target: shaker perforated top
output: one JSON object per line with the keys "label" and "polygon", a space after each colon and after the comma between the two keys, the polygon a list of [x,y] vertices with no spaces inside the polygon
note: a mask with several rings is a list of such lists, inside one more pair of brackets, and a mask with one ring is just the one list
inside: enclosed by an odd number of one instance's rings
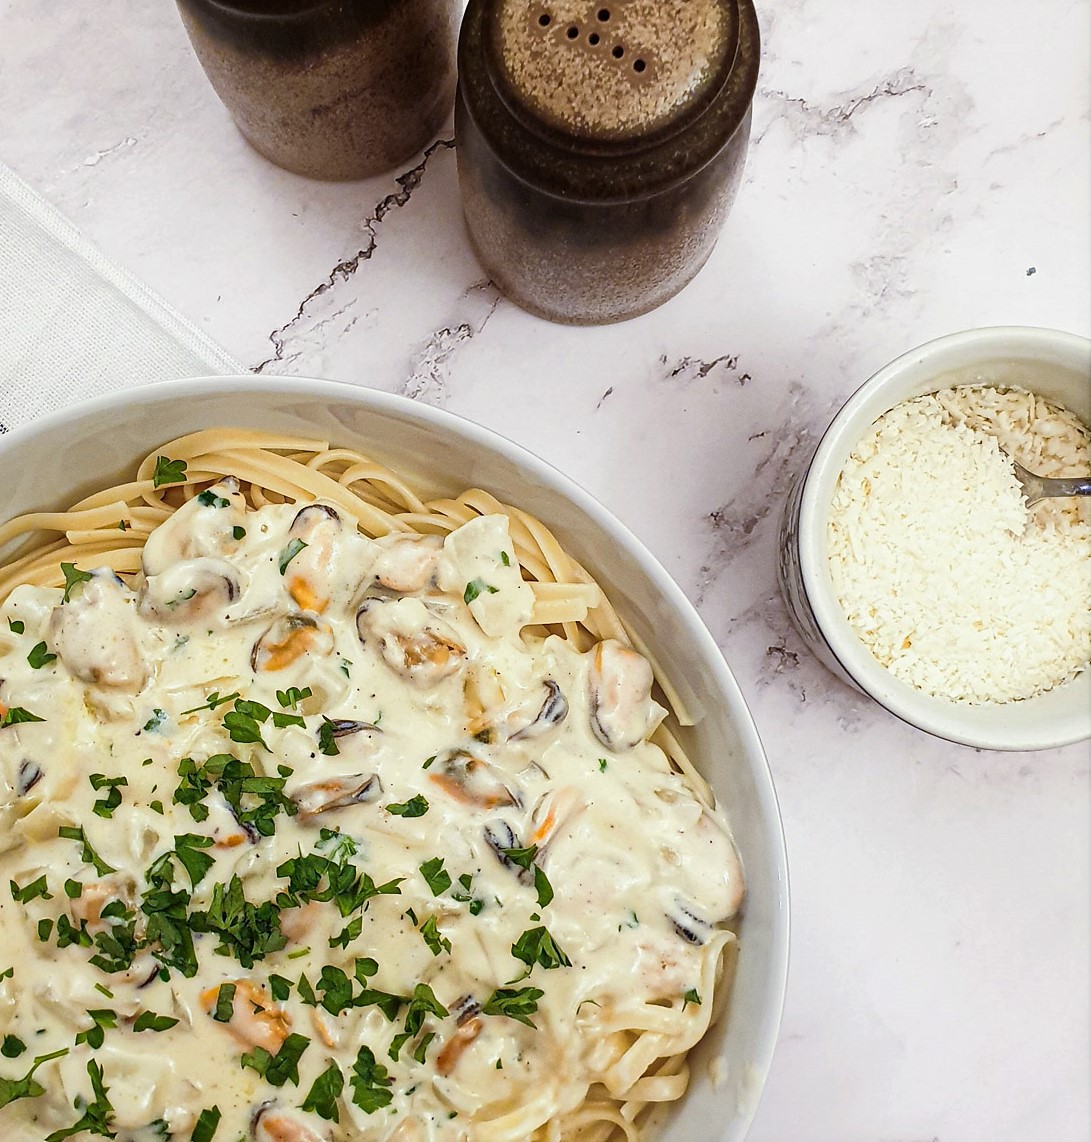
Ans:
{"label": "shaker perforated top", "polygon": [[729,0],[577,0],[494,0],[490,47],[494,74],[515,114],[521,109],[531,118],[575,139],[637,142],[641,137],[661,135],[683,127],[715,99],[732,67],[738,42],[738,8]]}

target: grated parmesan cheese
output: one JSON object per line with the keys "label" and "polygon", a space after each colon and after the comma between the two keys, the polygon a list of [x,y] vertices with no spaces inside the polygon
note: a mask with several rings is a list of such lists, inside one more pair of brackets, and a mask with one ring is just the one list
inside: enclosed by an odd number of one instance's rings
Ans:
{"label": "grated parmesan cheese", "polygon": [[843,466],[833,497],[827,531],[830,568],[835,592],[852,628],[881,664],[899,678],[931,695],[966,704],[999,703],[1028,698],[1068,680],[1091,664],[1091,504],[1072,498],[1043,501],[1028,510],[1007,452],[1030,470],[1045,476],[1077,476],[1091,470],[1091,433],[1072,413],[1034,393],[983,386],[959,386],[904,402],[878,419]]}

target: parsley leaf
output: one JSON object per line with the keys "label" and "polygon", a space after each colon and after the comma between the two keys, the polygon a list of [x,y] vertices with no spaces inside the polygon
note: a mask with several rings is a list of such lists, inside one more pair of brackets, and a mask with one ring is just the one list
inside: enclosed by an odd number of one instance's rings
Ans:
{"label": "parsley leaf", "polygon": [[331,1063],[314,1081],[301,1106],[302,1110],[312,1112],[324,1119],[339,1122],[339,1111],[336,1103],[344,1088],[344,1076],[335,1062]]}
{"label": "parsley leaf", "polygon": [[384,807],[388,813],[408,818],[415,818],[423,815],[429,810],[429,803],[423,795],[418,794],[406,802],[389,804]]}
{"label": "parsley leaf", "polygon": [[525,931],[511,948],[512,955],[532,969],[536,963],[546,969],[571,966],[571,962],[552,936],[543,925]]}
{"label": "parsley leaf", "polygon": [[281,552],[279,557],[278,564],[281,575],[285,575],[288,566],[293,559],[304,549],[309,545],[300,538],[293,538]]}
{"label": "parsley leaf", "polygon": [[299,1080],[298,1067],[299,1060],[310,1044],[310,1039],[296,1033],[292,1033],[287,1036],[275,1056],[262,1047],[257,1047],[242,1056],[240,1060],[242,1066],[255,1070],[273,1086],[280,1087],[289,1081],[294,1085],[298,1085]]}
{"label": "parsley leaf", "polygon": [[92,864],[96,871],[101,877],[118,871],[100,858],[87,839],[83,827],[67,827],[63,826],[58,829],[58,837],[76,841],[82,844],[81,859],[86,863]]}
{"label": "parsley leaf", "polygon": [[212,1013],[212,1018],[216,1021],[227,1024],[232,1018],[234,1011],[234,1001],[237,988],[236,984],[226,982],[219,985],[215,1007]]}
{"label": "parsley leaf", "polygon": [[13,1035],[9,1034],[4,1036],[0,1049],[0,1054],[7,1058],[16,1058],[23,1054],[27,1049],[25,1044],[20,1039]]}
{"label": "parsley leaf", "polygon": [[353,1090],[353,1103],[366,1113],[370,1114],[389,1105],[394,1097],[389,1089],[393,1082],[387,1071],[386,1067],[378,1063],[371,1049],[366,1046],[361,1046],[353,1066],[349,1082]]}
{"label": "parsley leaf", "polygon": [[78,569],[74,563],[67,563],[61,562],[60,567],[65,579],[65,588],[62,600],[63,604],[69,602],[72,589],[80,583],[91,581],[94,576],[90,573]]}
{"label": "parsley leaf", "polygon": [[21,904],[26,904],[39,897],[48,900],[53,899],[52,894],[48,892],[46,874],[41,875],[21,889],[14,880],[9,881],[9,887],[13,900]]}
{"label": "parsley leaf", "polygon": [[691,1003],[698,1005],[702,1004],[701,998],[696,988],[691,988],[685,992],[683,998],[685,1007]]}
{"label": "parsley leaf", "polygon": [[499,592],[497,588],[486,583],[480,578],[476,578],[466,584],[463,597],[466,604],[470,604],[482,594],[482,592],[495,593]]}
{"label": "parsley leaf", "polygon": [[340,751],[336,741],[336,735],[337,723],[323,715],[323,723],[319,729],[318,738],[319,748],[321,753],[328,756],[338,756]]}
{"label": "parsley leaf", "polygon": [[57,660],[57,655],[49,652],[45,641],[41,641],[32,648],[27,657],[27,661],[33,669],[40,669]]}
{"label": "parsley leaf", "polygon": [[278,701],[283,708],[288,708],[293,709],[302,701],[312,696],[312,691],[310,687],[305,687],[301,689],[296,687],[289,687],[286,691],[276,690],[276,696]]}
{"label": "parsley leaf", "polygon": [[537,1028],[529,1016],[537,1011],[537,1002],[544,994],[543,990],[533,987],[527,987],[516,990],[509,988],[500,988],[494,991],[482,1008],[482,1012],[487,1015],[507,1016],[533,1028]]}
{"label": "parsley leaf", "polygon": [[207,489],[196,496],[197,501],[204,506],[220,509],[230,507],[230,502],[225,497],[219,496],[211,489]]}
{"label": "parsley leaf", "polygon": [[437,956],[443,951],[450,952],[452,947],[451,941],[439,932],[436,917],[431,915],[419,929],[421,935],[433,956]]}
{"label": "parsley leaf", "polygon": [[112,818],[114,811],[122,804],[122,796],[118,788],[129,784],[126,777],[108,778],[103,774],[97,773],[90,775],[89,780],[93,789],[100,792],[104,787],[109,790],[106,798],[95,801],[92,807],[92,812],[99,816],[107,819]]}
{"label": "parsley leaf", "polygon": [[0,1108],[20,1099],[38,1097],[45,1093],[45,1088],[33,1078],[37,1069],[45,1063],[68,1054],[68,1047],[55,1052],[36,1057],[29,1071],[21,1079],[9,1079],[0,1077]]}
{"label": "parsley leaf", "polygon": [[452,881],[450,875],[443,867],[444,861],[442,857],[435,857],[425,862],[418,867],[422,876],[428,884],[433,896],[438,896],[451,886]]}
{"label": "parsley leaf", "polygon": [[11,632],[17,634],[22,634],[25,630],[25,625],[22,620],[10,619],[8,621],[8,625]]}
{"label": "parsley leaf", "polygon": [[153,487],[157,488],[169,484],[184,483],[186,479],[187,462],[183,460],[172,460],[165,456],[157,456],[153,476]]}
{"label": "parsley leaf", "polygon": [[76,1109],[83,1108],[83,1114],[78,1121],[66,1129],[55,1131],[46,1137],[45,1142],[61,1142],[84,1131],[109,1138],[117,1137],[110,1127],[114,1112],[108,1098],[108,1089],[104,1085],[102,1068],[94,1059],[86,1064],[95,1097],[91,1102],[85,1104],[82,1098],[77,1098]]}
{"label": "parsley leaf", "polygon": [[222,697],[216,692],[212,692],[205,703],[197,707],[184,711],[178,716],[184,716],[205,709],[213,710],[218,706],[224,704],[240,697],[239,692],[234,692],[228,695]]}
{"label": "parsley leaf", "polygon": [[134,1033],[149,1030],[160,1032],[168,1030],[179,1023],[178,1019],[166,1016],[160,1016],[148,1011],[144,1011],[137,1018],[133,1026]]}
{"label": "parsley leaf", "polygon": [[191,1137],[191,1142],[213,1142],[221,1117],[221,1113],[217,1105],[203,1109],[194,1127]]}
{"label": "parsley leaf", "polygon": [[0,716],[0,728],[5,728],[14,724],[30,722],[42,722],[46,720],[21,707],[11,707],[6,709],[2,716]]}
{"label": "parsley leaf", "polygon": [[86,1043],[95,1050],[103,1045],[105,1034],[105,1029],[117,1029],[117,1017],[114,1011],[107,1009],[93,1009],[87,1011],[87,1015],[92,1019],[92,1026],[78,1033],[75,1038],[75,1045]]}

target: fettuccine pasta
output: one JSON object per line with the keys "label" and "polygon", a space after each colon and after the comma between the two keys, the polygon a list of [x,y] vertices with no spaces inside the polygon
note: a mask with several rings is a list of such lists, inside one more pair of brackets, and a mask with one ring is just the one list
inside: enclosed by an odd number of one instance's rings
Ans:
{"label": "fettuccine pasta", "polygon": [[0,813],[0,1039],[0,1135],[13,1142],[107,1134],[126,1141],[267,1142],[638,1142],[654,1109],[682,1097],[689,1079],[686,1057],[724,1004],[744,883],[725,818],[670,727],[686,714],[592,579],[541,522],[477,489],[426,501],[402,477],[356,451],[309,439],[216,428],[174,440],[143,460],[131,481],[58,511],[25,515],[0,527]]}

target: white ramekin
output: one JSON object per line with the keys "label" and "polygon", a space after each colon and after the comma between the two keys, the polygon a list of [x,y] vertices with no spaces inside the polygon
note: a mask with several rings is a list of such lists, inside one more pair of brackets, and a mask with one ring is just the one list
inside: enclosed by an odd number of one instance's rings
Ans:
{"label": "white ramekin", "polygon": [[981,383],[1024,388],[1051,398],[1091,424],[1091,341],[1069,333],[1029,327],[994,327],[965,331],[940,338],[904,354],[876,373],[849,398],[824,434],[813,457],[788,494],[781,523],[778,576],[791,617],[810,649],[831,671],[905,721],[936,736],[965,745],[996,750],[1040,750],[1091,738],[1091,670],[1035,698],[1010,703],[970,706],[932,697],[902,682],[880,664],[852,630],[838,602],[829,569],[827,530],[829,508],[837,480],[847,458],[875,420],[902,401],[953,385]]}

